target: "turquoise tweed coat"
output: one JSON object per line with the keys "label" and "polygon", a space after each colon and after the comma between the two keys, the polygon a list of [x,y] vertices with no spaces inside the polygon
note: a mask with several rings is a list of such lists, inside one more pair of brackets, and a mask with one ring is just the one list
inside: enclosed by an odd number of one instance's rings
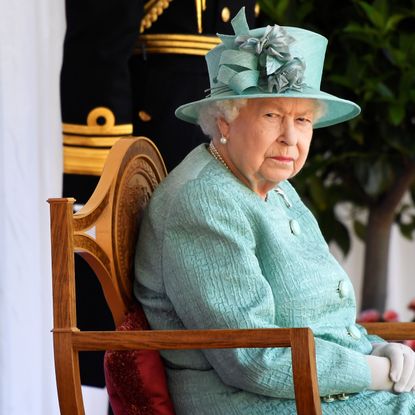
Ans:
{"label": "turquoise tweed coat", "polygon": [[[142,223],[136,254],[136,269],[135,294],[142,304],[152,329],[165,329],[311,327],[315,336],[319,388],[322,396],[345,393],[349,395],[349,400],[323,403],[323,414],[415,414],[415,395],[367,391],[371,378],[365,355],[370,353],[372,339],[356,321],[356,303],[353,289],[347,275],[331,254],[314,218],[288,181],[281,183],[278,189],[271,191],[265,201],[238,180],[201,145],[191,152],[155,191]],[[171,351],[161,352],[166,364],[169,387],[177,415],[248,415],[295,414],[295,407],[290,348]]]}

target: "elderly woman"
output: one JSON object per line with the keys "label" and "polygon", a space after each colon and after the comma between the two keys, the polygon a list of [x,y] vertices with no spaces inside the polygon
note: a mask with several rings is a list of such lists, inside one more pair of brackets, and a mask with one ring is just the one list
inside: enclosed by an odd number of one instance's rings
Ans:
{"label": "elderly woman", "polygon": [[[349,278],[330,253],[315,220],[288,181],[301,170],[306,160],[314,129],[348,120],[359,113],[359,107],[353,103],[322,92],[319,88],[327,39],[314,33],[296,28],[271,27],[249,31],[242,9],[232,22],[236,36],[221,36],[222,43],[206,56],[212,85],[207,98],[180,107],[176,113],[180,119],[199,124],[211,138],[210,144],[196,147],[154,192],[143,222],[137,249],[135,291],[153,328],[166,329],[311,327],[315,335],[318,378],[324,414],[415,414],[415,396],[412,392],[415,384],[414,353],[404,345],[384,343],[382,339],[371,336],[355,322],[356,302]],[[295,410],[290,349],[270,348],[163,352],[171,395],[178,415],[293,414]]]}

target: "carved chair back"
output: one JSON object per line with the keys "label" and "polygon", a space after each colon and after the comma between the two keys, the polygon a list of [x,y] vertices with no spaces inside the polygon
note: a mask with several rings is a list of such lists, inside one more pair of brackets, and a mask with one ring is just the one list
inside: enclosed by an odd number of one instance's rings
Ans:
{"label": "carved chair back", "polygon": [[[143,210],[153,191],[166,174],[164,163],[157,149],[149,139],[141,138],[121,138],[110,151],[99,182],[93,194],[79,212],[73,213],[74,198],[50,199],[52,266],[54,323],[53,333],[54,339],[55,368],[61,414],[84,414],[80,382],[78,351],[82,349],[93,350],[86,343],[83,347],[76,342],[89,342],[84,338],[75,336],[84,334],[77,330],[75,284],[74,253],[81,255],[91,267],[99,280],[107,303],[111,311],[115,325],[121,324],[125,315],[135,303],[132,293],[132,266],[138,227]],[[106,350],[100,344],[95,350]],[[101,337],[97,332],[95,341]]]}

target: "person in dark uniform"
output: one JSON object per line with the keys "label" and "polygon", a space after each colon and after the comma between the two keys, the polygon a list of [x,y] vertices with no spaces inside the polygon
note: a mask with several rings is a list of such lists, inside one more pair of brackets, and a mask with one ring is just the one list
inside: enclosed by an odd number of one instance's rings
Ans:
{"label": "person in dark uniform", "polygon": [[[64,164],[63,197],[75,197],[77,204],[82,205],[88,200],[96,186],[106,156],[112,144],[121,136],[132,134],[132,95],[128,61],[137,38],[138,24],[143,14],[143,0],[108,0],[101,2],[94,0],[66,0],[66,12],[67,28],[64,42],[63,61],[61,73],[61,110],[63,126]],[[78,327],[82,330],[106,330],[113,329],[112,319],[96,277],[81,257],[75,256],[76,276]],[[81,380],[84,385],[103,387],[105,383],[102,366],[104,353],[100,352],[80,353]]]}
{"label": "person in dark uniform", "polygon": [[[237,1],[193,0],[107,0],[103,2],[96,0],[66,0],[67,27],[61,75],[61,107],[63,127],[64,162],[63,195],[75,197],[80,205],[84,204],[91,195],[98,181],[107,153],[116,140],[127,135],[147,136],[155,142],[169,170],[175,167],[190,150],[206,139],[197,127],[177,120],[174,115],[174,109],[183,103],[197,99],[201,90],[208,88],[209,84],[204,55],[217,44],[216,32],[225,33],[229,30],[228,22],[244,4],[248,21],[252,26],[259,9],[254,0]],[[95,276],[82,259],[76,258],[78,327],[83,330],[113,330],[112,319]],[[104,386],[103,353],[81,353],[81,380],[84,385]],[[187,76],[189,88],[183,88],[183,72]]]}
{"label": "person in dark uniform", "polygon": [[[150,15],[144,17],[140,35],[130,62],[133,97],[133,122],[134,134],[148,136],[156,143],[166,163],[168,170],[172,169],[187,155],[189,151],[205,140],[205,137],[197,126],[187,125],[173,116],[174,109],[189,100],[199,99],[198,91],[206,90],[209,86],[208,77],[204,55],[220,42],[215,33],[229,33],[229,21],[239,10],[245,4],[248,22],[254,24],[255,14],[260,13],[255,1],[174,0],[170,2],[164,1],[168,6],[160,16]],[[183,87],[183,75],[188,80],[188,87]],[[150,17],[157,19],[153,22]]]}

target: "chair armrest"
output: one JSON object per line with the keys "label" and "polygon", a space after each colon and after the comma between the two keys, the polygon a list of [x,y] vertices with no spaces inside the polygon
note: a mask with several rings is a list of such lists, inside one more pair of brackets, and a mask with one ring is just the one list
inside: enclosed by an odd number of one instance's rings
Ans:
{"label": "chair armrest", "polygon": [[291,332],[294,330],[309,330],[307,329],[210,329],[208,330],[136,330],[109,332],[111,331],[79,331],[75,330],[72,332],[74,348],[80,351],[95,350],[119,350],[152,349],[162,350],[171,349],[198,349],[221,348],[256,347],[291,347]]}
{"label": "chair armrest", "polygon": [[362,326],[366,328],[369,334],[375,334],[381,337],[386,340],[415,340],[415,322],[377,322],[375,323],[361,323]]}
{"label": "chair armrest", "polygon": [[151,349],[155,350],[176,349],[246,348],[279,347],[292,347],[292,361],[297,413],[301,415],[316,415],[321,414],[321,406],[317,380],[314,337],[310,328],[278,328],[276,329],[234,329],[186,330],[152,330],[105,332],[99,331],[81,332],[75,329],[72,332],[74,348],[79,351],[104,350],[120,350]]}

